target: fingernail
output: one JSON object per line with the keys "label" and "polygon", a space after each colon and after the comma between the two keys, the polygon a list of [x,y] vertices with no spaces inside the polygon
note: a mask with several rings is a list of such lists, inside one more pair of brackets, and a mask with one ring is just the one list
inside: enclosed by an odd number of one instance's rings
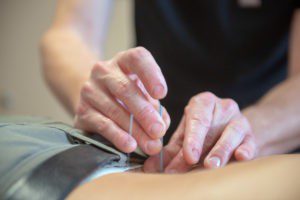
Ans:
{"label": "fingernail", "polygon": [[220,167],[221,163],[220,159],[217,157],[212,157],[208,159],[208,162],[209,166],[214,167],[212,168],[216,168]]}
{"label": "fingernail", "polygon": [[150,154],[158,153],[162,147],[162,145],[160,141],[158,140],[151,140],[147,142],[146,147],[148,151],[147,153]]}
{"label": "fingernail", "polygon": [[157,85],[159,86],[155,86],[153,90],[154,96],[156,97],[161,96],[164,90],[164,89],[162,85]]}
{"label": "fingernail", "polygon": [[179,173],[178,172],[178,171],[174,169],[170,169],[166,170],[166,173],[171,174]]}
{"label": "fingernail", "polygon": [[163,135],[163,131],[164,129],[163,125],[159,123],[154,123],[156,124],[152,125],[151,130],[151,134],[154,136],[159,138],[160,137]]}

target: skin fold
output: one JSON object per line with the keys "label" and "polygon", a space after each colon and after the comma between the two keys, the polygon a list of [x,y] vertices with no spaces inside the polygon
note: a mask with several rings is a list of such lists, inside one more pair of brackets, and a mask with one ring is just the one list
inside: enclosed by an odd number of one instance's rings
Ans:
{"label": "skin fold", "polygon": [[[156,172],[159,167],[157,153],[163,148],[160,139],[166,132],[170,123],[170,118],[165,108],[161,118],[157,112],[158,101],[166,96],[168,90],[166,81],[155,59],[149,51],[141,46],[119,52],[113,57],[107,60],[103,59],[104,44],[106,37],[108,20],[113,6],[113,0],[58,0],[55,16],[51,25],[41,39],[40,50],[45,78],[53,92],[74,117],[74,126],[85,131],[98,133],[113,143],[115,147],[124,152],[132,152],[138,146],[147,154],[152,156],[146,161],[144,168],[145,172]],[[191,99],[185,109],[182,120],[170,141],[163,149],[165,157],[164,164],[165,172],[172,173],[181,173],[191,170],[193,165],[200,162],[207,168],[215,168],[224,166],[231,160],[243,161],[268,155],[287,153],[300,146],[300,94],[299,90],[300,80],[300,11],[295,10],[293,18],[290,35],[288,57],[288,78],[273,88],[254,104],[241,110],[233,99],[220,98],[209,92],[201,91]],[[130,113],[134,113],[133,136],[128,135]]]}
{"label": "skin fold", "polygon": [[299,189],[300,181],[300,175],[299,171],[300,159],[300,155],[277,155],[246,162],[229,164],[228,166],[219,169],[211,170],[195,169],[189,173],[176,175],[158,174],[128,173],[122,173],[107,175],[80,186],[73,191],[68,197],[69,200],[92,199],[124,199],[129,198],[133,200],[138,199],[170,199],[174,200],[179,199],[270,199],[300,199],[300,193]]}

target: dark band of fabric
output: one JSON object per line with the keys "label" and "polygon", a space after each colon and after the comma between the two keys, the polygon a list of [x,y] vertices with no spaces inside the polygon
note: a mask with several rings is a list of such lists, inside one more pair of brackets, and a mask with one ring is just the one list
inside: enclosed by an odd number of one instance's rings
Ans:
{"label": "dark band of fabric", "polygon": [[50,158],[33,170],[28,176],[24,177],[14,184],[8,192],[7,195],[7,199],[20,200],[24,200],[28,199],[33,200],[45,199],[52,200],[63,199],[85,178],[98,168],[119,160],[119,156],[105,152],[90,145],[78,145],[62,152]]}

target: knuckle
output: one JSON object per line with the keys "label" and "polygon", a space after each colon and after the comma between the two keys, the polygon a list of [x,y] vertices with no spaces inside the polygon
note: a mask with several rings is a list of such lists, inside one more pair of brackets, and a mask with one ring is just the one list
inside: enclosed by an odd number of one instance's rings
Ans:
{"label": "knuckle", "polygon": [[145,119],[147,119],[147,117],[151,112],[152,114],[153,110],[151,106],[149,105],[144,106],[141,110],[139,110],[137,114],[137,118],[142,121]]}
{"label": "knuckle", "polygon": [[228,142],[223,142],[223,143],[219,145],[218,150],[219,153],[222,154],[230,154],[230,153],[232,150],[232,145]]}
{"label": "knuckle", "polygon": [[200,97],[204,99],[214,100],[216,97],[212,92],[206,91],[204,92],[199,94],[199,98]]}
{"label": "knuckle", "polygon": [[100,79],[101,77],[101,75],[105,75],[109,73],[110,72],[108,67],[106,67],[104,62],[97,62],[92,68],[91,72],[91,76],[96,79]]}
{"label": "knuckle", "polygon": [[237,103],[237,102],[232,99],[224,99],[223,102],[224,106],[224,110],[233,111],[239,111],[239,107]]}
{"label": "knuckle", "polygon": [[238,133],[240,133],[244,132],[245,127],[244,123],[241,122],[244,120],[235,120],[231,121],[228,127],[230,130],[230,131]]}
{"label": "knuckle", "polygon": [[136,47],[134,50],[138,55],[143,56],[149,56],[150,54],[150,53],[146,48],[139,46],[140,47]]}
{"label": "knuckle", "polygon": [[80,118],[81,120],[82,116],[88,115],[87,114],[89,110],[89,106],[81,101],[77,107],[75,113],[76,115],[81,116]]}
{"label": "knuckle", "polygon": [[103,120],[99,120],[95,126],[96,126],[96,130],[100,132],[100,133],[103,132],[107,131],[109,129],[110,125],[110,123],[108,119],[101,119]]}
{"label": "knuckle", "polygon": [[101,72],[101,70],[103,67],[103,63],[99,62],[98,62],[95,64],[94,65],[92,69],[92,73],[98,73],[100,70]]}
{"label": "knuckle", "polygon": [[90,95],[93,94],[93,88],[92,84],[88,81],[84,83],[81,89],[80,93],[83,98],[85,98],[85,97]]}
{"label": "knuckle", "polygon": [[113,105],[112,106],[110,102],[108,102],[106,107],[105,107],[107,115],[111,117],[117,118],[120,114],[120,111],[118,107]]}
{"label": "knuckle", "polygon": [[201,103],[205,106],[210,106],[211,104],[215,102],[216,98],[216,97],[213,93],[209,92],[204,92],[202,93],[195,95],[197,96],[192,97],[191,101],[190,99],[190,104],[196,104]]}
{"label": "knuckle", "polygon": [[210,126],[210,122],[209,118],[205,117],[206,116],[200,113],[194,113],[190,115],[190,120],[202,125],[203,126],[207,128]]}
{"label": "knuckle", "polygon": [[137,47],[128,52],[129,59],[134,63],[139,63],[145,58],[149,56],[150,56],[150,52],[146,49],[143,47]]}
{"label": "knuckle", "polygon": [[199,103],[197,102],[201,101],[201,96],[199,95],[195,95],[197,96],[193,96],[190,101],[190,104]]}
{"label": "knuckle", "polygon": [[125,98],[130,96],[131,95],[130,90],[131,92],[131,85],[130,81],[129,81],[125,79],[119,79],[117,82],[118,87],[116,88],[115,92],[118,97],[122,97]]}

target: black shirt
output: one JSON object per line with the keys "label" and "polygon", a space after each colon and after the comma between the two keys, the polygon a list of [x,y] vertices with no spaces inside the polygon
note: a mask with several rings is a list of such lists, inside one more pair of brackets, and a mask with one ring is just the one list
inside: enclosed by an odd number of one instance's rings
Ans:
{"label": "black shirt", "polygon": [[168,97],[162,101],[169,112],[172,119],[171,133],[175,130],[182,115],[184,107],[192,96],[204,91],[210,91],[223,98],[232,98],[238,102],[241,109],[255,102],[274,86],[284,80],[287,74],[287,56],[290,27],[293,13],[300,1],[290,0],[242,0],[245,1],[261,1],[261,5],[248,7],[240,4],[241,0],[135,0],[135,17],[137,45],[146,47],[153,55],[161,67],[169,88]]}

